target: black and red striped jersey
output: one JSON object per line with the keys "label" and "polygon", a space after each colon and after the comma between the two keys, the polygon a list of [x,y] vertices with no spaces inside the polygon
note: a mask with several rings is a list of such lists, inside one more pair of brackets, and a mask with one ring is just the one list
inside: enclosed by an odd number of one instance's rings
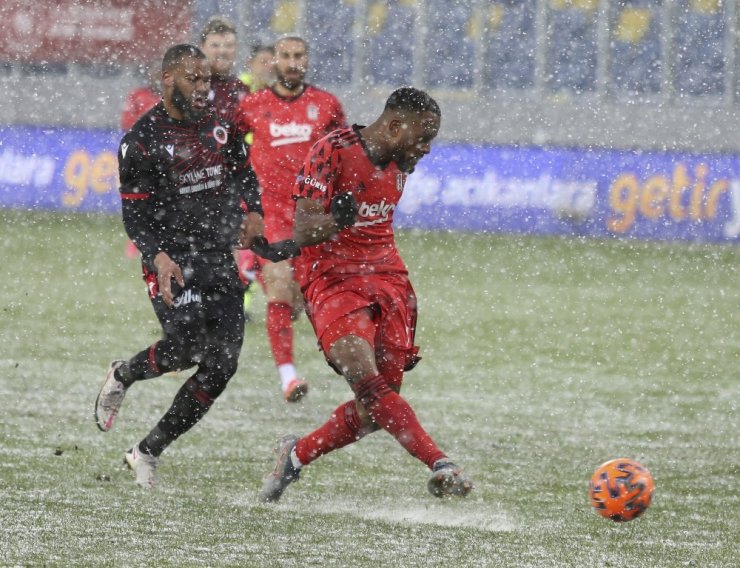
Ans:
{"label": "black and red striped jersey", "polygon": [[161,101],[140,119],[122,138],[118,153],[123,222],[129,236],[147,261],[161,251],[169,254],[230,251],[235,241],[243,215],[240,205],[241,199],[245,200],[252,211],[259,210],[259,193],[254,177],[247,165],[243,136],[232,123],[224,120],[211,109],[194,122],[176,120],[169,116]]}
{"label": "black and red striped jersey", "polygon": [[325,269],[352,271],[361,264],[370,272],[402,271],[406,270],[396,248],[393,230],[393,214],[402,194],[407,177],[393,161],[381,167],[373,164],[368,157],[358,132],[363,128],[354,124],[352,128],[337,130],[318,141],[312,148],[296,180],[293,191],[294,199],[306,198],[318,201],[329,213],[332,196],[344,192],[353,192],[359,207],[356,224],[341,231],[336,238],[302,250],[305,265],[320,273]]}

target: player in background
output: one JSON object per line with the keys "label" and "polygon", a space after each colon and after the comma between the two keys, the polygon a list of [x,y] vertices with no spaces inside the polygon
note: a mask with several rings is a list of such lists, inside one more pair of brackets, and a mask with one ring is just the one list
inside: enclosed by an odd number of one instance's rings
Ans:
{"label": "player in background", "polygon": [[157,61],[153,61],[141,67],[141,73],[145,78],[145,83],[134,89],[127,94],[120,119],[120,123],[121,129],[125,131],[131,128],[138,119],[161,100],[162,94],[160,83],[161,79],[161,62]]}
{"label": "player in background", "polygon": [[[274,53],[274,46],[257,44],[251,47],[250,57],[247,61],[247,69],[239,75],[239,79],[245,84],[251,93],[271,87],[275,80],[274,71],[275,66]],[[240,273],[247,286],[244,297],[244,311],[248,322],[252,319],[250,310],[256,288],[255,282],[261,277],[259,273],[259,261],[257,255],[252,251],[247,249],[238,251],[238,262]],[[249,132],[245,138],[247,144],[251,146],[253,139],[253,133]]]}
{"label": "player in background", "polygon": [[[270,242],[292,239],[295,203],[291,194],[297,173],[312,145],[326,134],[345,125],[345,116],[340,103],[334,95],[306,83],[305,78],[309,60],[308,47],[305,41],[298,37],[283,37],[275,43],[275,67],[276,81],[271,89],[264,89],[245,98],[239,108],[239,121],[241,128],[254,134],[249,158],[262,190],[262,200],[265,216],[265,235]],[[302,299],[294,278],[292,261],[284,261],[276,263],[267,262],[261,263],[267,298],[266,325],[269,340],[281,383],[281,390],[286,401],[294,402],[302,398],[308,390],[308,382],[298,377],[293,356],[293,319],[302,311]]]}
{"label": "player in background", "polygon": [[[118,153],[122,217],[125,230],[141,252],[143,276],[152,306],[162,328],[162,338],[127,360],[112,362],[95,404],[95,420],[102,432],[111,430],[128,389],[137,382],[158,377],[165,373],[196,367],[175,397],[170,407],[148,435],[124,454],[127,464],[135,471],[137,484],[148,489],[155,485],[157,464],[163,451],[203,417],[235,372],[244,334],[243,291],[232,249],[250,246],[263,229],[258,187],[247,173],[246,152],[242,133],[208,104],[211,73],[205,54],[195,46],[182,44],[169,48],[162,61],[163,100],[149,111],[123,136]],[[246,202],[250,212],[245,214],[240,203]]]}
{"label": "player in background", "polygon": [[328,363],[345,378],[355,397],[334,410],[327,423],[299,439],[289,434],[279,441],[277,465],[264,481],[261,495],[262,501],[277,501],[287,486],[298,479],[301,469],[324,454],[342,448],[381,428],[391,434],[408,452],[432,470],[427,489],[435,496],[467,495],[474,486],[459,467],[449,460],[419,423],[412,408],[400,394],[404,372],[412,369],[420,359],[414,341],[417,312],[416,298],[405,265],[395,245],[392,221],[407,177],[429,149],[440,128],[441,112],[436,102],[424,91],[408,87],[393,91],[378,119],[367,127],[354,126],[331,133],[313,147],[298,176],[293,191],[297,203],[295,214],[295,242],[301,249],[298,277],[305,297],[308,314]]}
{"label": "player in background", "polygon": [[[212,75],[209,101],[222,115],[232,121],[241,100],[250,92],[250,88],[234,73],[237,50],[237,40],[236,27],[227,19],[219,15],[209,18],[200,33],[200,47],[208,58]],[[240,276],[245,285],[245,289],[243,305],[246,321],[251,321],[251,314],[249,310],[255,288],[254,283],[256,273],[253,268],[257,263],[256,255],[249,249],[236,252]]]}
{"label": "player in background", "polygon": [[275,80],[275,54],[274,47],[270,45],[257,44],[251,47],[250,56],[247,61],[246,70],[239,74],[239,79],[248,87],[250,94],[272,86]]}
{"label": "player in background", "polygon": [[[125,131],[131,128],[138,119],[161,100],[162,96],[160,83],[161,79],[161,62],[153,61],[140,68],[141,75],[145,77],[145,83],[134,89],[127,94],[120,119],[121,129]],[[139,253],[131,239],[126,241],[125,255],[130,258],[137,258]]]}
{"label": "player in background", "polygon": [[200,48],[207,56],[211,71],[211,86],[209,94],[209,100],[221,115],[228,117],[228,120],[232,120],[240,101],[249,93],[249,88],[236,76],[234,69],[237,51],[237,42],[236,29],[232,23],[221,16],[212,16],[206,23],[200,34]]}

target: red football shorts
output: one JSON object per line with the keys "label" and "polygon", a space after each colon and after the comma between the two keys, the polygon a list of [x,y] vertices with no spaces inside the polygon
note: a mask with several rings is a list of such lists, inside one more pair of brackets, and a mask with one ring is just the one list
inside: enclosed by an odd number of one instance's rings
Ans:
{"label": "red football shorts", "polygon": [[375,275],[323,274],[306,287],[307,311],[323,351],[326,355],[337,340],[347,335],[354,335],[362,338],[375,347],[379,367],[383,368],[383,361],[398,367],[399,375],[415,363],[418,350],[414,343],[417,309],[416,295],[406,274],[384,273]]}

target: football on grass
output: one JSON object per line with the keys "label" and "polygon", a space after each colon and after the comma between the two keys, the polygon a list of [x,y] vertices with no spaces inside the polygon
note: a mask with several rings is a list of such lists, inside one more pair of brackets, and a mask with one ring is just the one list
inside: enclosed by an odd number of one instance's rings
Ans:
{"label": "football on grass", "polygon": [[646,467],[634,460],[627,458],[621,458],[608,461],[597,468],[591,478],[589,486],[589,496],[591,504],[600,515],[615,522],[631,521],[644,513],[650,505],[655,487],[653,477]]}

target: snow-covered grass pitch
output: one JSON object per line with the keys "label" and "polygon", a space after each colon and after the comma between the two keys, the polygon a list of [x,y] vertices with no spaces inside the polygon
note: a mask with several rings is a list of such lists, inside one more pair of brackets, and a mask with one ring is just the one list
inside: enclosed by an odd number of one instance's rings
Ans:
{"label": "snow-covered grass pitch", "polygon": [[[263,476],[273,467],[273,440],[288,432],[303,434],[324,421],[350,389],[323,362],[305,318],[297,324],[297,357],[312,390],[303,404],[287,405],[281,400],[264,330],[264,299],[259,293],[237,375],[206,418],[164,454],[159,473],[160,487],[151,493],[139,490],[122,464],[123,452],[144,435],[166,409],[183,378],[168,376],[132,387],[113,432],[99,433],[92,419],[93,403],[109,360],[131,355],[158,335],[136,262],[125,258],[123,232],[118,218],[0,211],[0,252],[3,268],[0,313],[0,565],[329,567],[528,566],[737,566],[740,537],[740,325],[740,248],[719,246],[407,232],[397,235],[421,301],[418,337],[424,359],[406,378],[404,393],[439,444],[474,478],[476,489],[467,500],[438,501],[426,492],[427,471],[382,431],[311,465],[276,505],[259,504],[255,498]],[[652,471],[657,487],[652,506],[642,518],[620,526],[597,516],[587,502],[587,482],[594,468],[609,458],[636,458]]]}

